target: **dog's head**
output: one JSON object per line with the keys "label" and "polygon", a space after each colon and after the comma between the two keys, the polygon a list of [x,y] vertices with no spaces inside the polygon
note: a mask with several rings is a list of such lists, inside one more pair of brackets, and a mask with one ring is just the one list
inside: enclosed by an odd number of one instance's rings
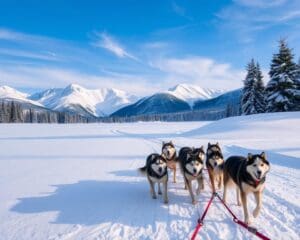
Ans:
{"label": "dog's head", "polygon": [[204,157],[205,155],[203,146],[200,148],[193,148],[192,152],[187,154],[187,160],[185,164],[185,168],[194,176],[198,176],[202,170],[204,166],[203,161],[204,161]]}
{"label": "dog's head", "polygon": [[260,181],[267,173],[270,169],[270,165],[268,160],[266,159],[266,155],[263,151],[261,154],[251,155],[253,154],[249,153],[247,159],[246,170],[251,176],[255,181]]}
{"label": "dog's head", "polygon": [[207,160],[212,168],[218,168],[220,167],[224,164],[224,160],[222,152],[218,142],[215,144],[208,143],[207,154],[206,152]]}
{"label": "dog's head", "polygon": [[156,174],[160,176],[164,175],[167,170],[167,165],[166,161],[162,156],[158,155],[152,155],[151,158],[151,165],[150,163],[151,168]]}
{"label": "dog's head", "polygon": [[162,145],[162,155],[167,159],[165,160],[169,160],[171,159],[175,156],[176,152],[175,146],[174,145],[172,141],[168,142],[163,142]]}

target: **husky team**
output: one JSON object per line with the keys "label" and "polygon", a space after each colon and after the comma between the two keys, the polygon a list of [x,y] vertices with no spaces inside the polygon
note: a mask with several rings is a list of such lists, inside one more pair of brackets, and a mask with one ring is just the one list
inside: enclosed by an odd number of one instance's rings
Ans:
{"label": "husky team", "polygon": [[[168,204],[168,167],[173,173],[173,182],[176,183],[176,170],[178,164],[184,180],[184,188],[188,190],[193,205],[197,203],[192,186],[193,181],[197,182],[196,194],[199,195],[204,188],[204,170],[207,171],[210,182],[210,187],[213,193],[223,188],[223,199],[226,204],[227,198],[227,189],[230,187],[236,187],[236,194],[237,205],[242,206],[244,214],[244,222],[250,225],[250,218],[247,203],[247,197],[249,193],[253,193],[256,201],[256,206],[253,212],[253,216],[257,217],[262,206],[262,195],[265,185],[266,175],[270,169],[270,165],[265,153],[255,154],[248,153],[248,156],[230,156],[225,162],[222,152],[221,147],[219,143],[213,144],[209,143],[205,152],[203,145],[199,148],[189,147],[182,147],[177,154],[176,148],[172,141],[168,142],[163,142],[161,154],[153,153],[148,156],[144,167],[138,170],[147,177],[150,187],[150,194],[153,199],[157,198],[155,184],[157,184],[157,192],[159,195],[163,194],[164,203]],[[163,192],[161,190],[162,186]]]}

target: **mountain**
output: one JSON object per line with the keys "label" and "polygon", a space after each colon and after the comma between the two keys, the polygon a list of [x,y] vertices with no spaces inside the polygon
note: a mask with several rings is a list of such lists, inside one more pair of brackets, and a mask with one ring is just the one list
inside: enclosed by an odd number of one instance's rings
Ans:
{"label": "mountain", "polygon": [[0,86],[0,99],[10,101],[14,101],[25,104],[34,105],[40,107],[42,107],[43,106],[39,103],[35,101],[28,99],[28,94],[20,92],[13,88],[6,86]]}
{"label": "mountain", "polygon": [[111,115],[113,117],[125,117],[141,115],[147,115],[156,114],[169,113],[187,111],[191,110],[189,104],[183,100],[178,98],[171,94],[167,93],[158,93],[148,97],[146,97],[141,99],[135,103],[120,109]]}
{"label": "mountain", "polygon": [[53,110],[60,111],[64,111],[75,112],[85,116],[91,115],[94,116],[106,116],[127,105],[137,100],[135,96],[130,95],[123,91],[111,88],[105,88],[93,90],[86,89],[76,84],[72,84],[63,89],[57,88],[49,89],[45,91],[31,95],[29,99],[37,101],[46,107]]}
{"label": "mountain", "polygon": [[192,107],[195,101],[211,99],[216,97],[224,93],[224,90],[217,90],[206,88],[201,88],[200,86],[189,84],[179,84],[174,87],[169,89],[167,93],[171,94],[178,98],[183,100],[189,103],[191,107]]}
{"label": "mountain", "polygon": [[237,109],[237,111],[240,106],[240,101],[242,93],[242,89],[238,89],[223,94],[219,96],[218,97],[203,101],[196,101],[194,104],[193,109],[196,110],[206,110],[215,111],[226,110],[226,109],[230,104],[230,107]]}

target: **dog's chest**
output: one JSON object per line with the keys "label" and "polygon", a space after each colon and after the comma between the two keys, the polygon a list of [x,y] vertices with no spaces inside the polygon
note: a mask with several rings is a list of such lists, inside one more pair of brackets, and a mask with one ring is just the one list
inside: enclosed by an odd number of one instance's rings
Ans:
{"label": "dog's chest", "polygon": [[264,184],[261,184],[256,187],[255,187],[244,182],[243,182],[241,186],[242,186],[242,190],[246,193],[255,192],[261,192],[264,188]]}
{"label": "dog's chest", "polygon": [[166,175],[160,178],[152,177],[154,176],[149,176],[149,179],[153,182],[166,182],[167,180],[167,173]]}

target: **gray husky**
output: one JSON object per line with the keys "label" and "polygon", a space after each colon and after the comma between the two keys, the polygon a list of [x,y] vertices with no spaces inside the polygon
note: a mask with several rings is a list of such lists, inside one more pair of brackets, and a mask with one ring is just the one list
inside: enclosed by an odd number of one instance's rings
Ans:
{"label": "gray husky", "polygon": [[150,193],[153,199],[157,198],[155,190],[155,183],[159,184],[158,185],[158,194],[162,194],[160,186],[160,183],[162,183],[164,188],[164,203],[168,203],[167,185],[168,181],[168,176],[167,165],[166,161],[161,155],[154,153],[148,156],[146,161],[146,165],[138,170],[143,174],[147,176],[148,181],[150,185]]}
{"label": "gray husky", "polygon": [[250,220],[247,205],[247,193],[253,193],[255,197],[256,203],[256,207],[253,212],[253,216],[256,218],[258,215],[262,206],[262,195],[265,185],[266,175],[270,169],[270,165],[266,157],[266,155],[263,151],[261,154],[253,155],[249,153],[247,158],[240,156],[234,156],[230,157],[225,161],[224,170],[224,190],[223,199],[226,203],[226,197],[227,187],[233,182],[237,187],[237,204],[241,205],[240,201],[240,197],[241,197],[244,214],[244,219],[245,223],[250,224]]}
{"label": "gray husky", "polygon": [[204,151],[203,146],[200,148],[194,148],[184,147],[180,149],[178,158],[180,166],[180,168],[184,178],[185,185],[188,189],[194,205],[196,202],[194,194],[192,190],[192,181],[195,180],[198,182],[197,195],[199,194],[201,189],[204,189],[203,176],[203,171],[205,154]]}

